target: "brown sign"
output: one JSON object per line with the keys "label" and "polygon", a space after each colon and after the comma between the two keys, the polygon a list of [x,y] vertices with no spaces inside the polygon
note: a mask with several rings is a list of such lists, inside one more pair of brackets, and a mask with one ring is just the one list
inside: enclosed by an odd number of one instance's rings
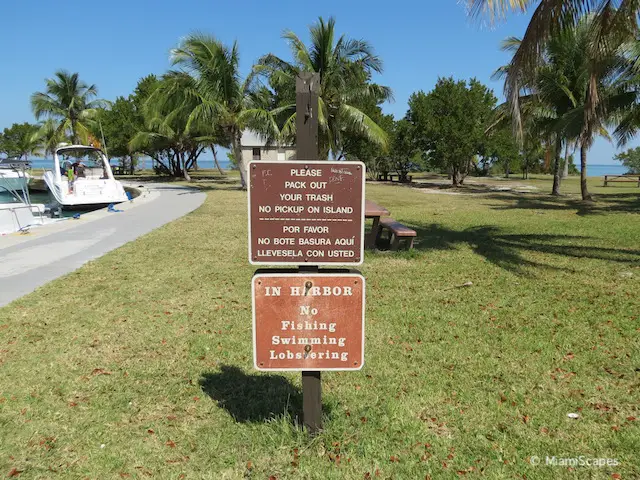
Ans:
{"label": "brown sign", "polygon": [[364,166],[361,162],[295,161],[257,161],[249,163],[249,263],[260,265],[275,264],[297,265],[301,264],[318,265],[359,265],[363,262],[364,236]]}
{"label": "brown sign", "polygon": [[259,273],[254,276],[252,285],[253,297],[253,329],[254,363],[257,370],[309,370],[313,371],[330,370],[360,370],[364,361],[364,277],[355,273],[332,274],[300,273]]}

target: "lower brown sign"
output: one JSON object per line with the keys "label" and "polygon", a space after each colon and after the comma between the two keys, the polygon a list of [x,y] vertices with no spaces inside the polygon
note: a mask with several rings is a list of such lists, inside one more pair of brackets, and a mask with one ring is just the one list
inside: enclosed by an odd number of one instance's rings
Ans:
{"label": "lower brown sign", "polygon": [[253,296],[253,339],[255,368],[259,370],[321,371],[326,370],[360,370],[364,362],[364,303],[365,281],[362,275],[350,272],[333,274],[309,273],[258,273],[253,278],[252,290]]}

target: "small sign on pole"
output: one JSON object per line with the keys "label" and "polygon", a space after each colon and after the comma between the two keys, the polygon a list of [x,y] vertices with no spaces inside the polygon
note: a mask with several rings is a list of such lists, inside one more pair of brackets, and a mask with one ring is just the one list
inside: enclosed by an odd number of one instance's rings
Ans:
{"label": "small sign on pole", "polygon": [[364,240],[364,164],[360,162],[298,161],[253,161],[249,165],[249,261],[256,265],[359,265],[363,262]]}
{"label": "small sign on pole", "polygon": [[328,371],[360,370],[364,363],[364,324],[365,278],[358,273],[346,272],[342,273],[257,273],[253,278],[252,288],[254,363],[256,369],[266,371]]}

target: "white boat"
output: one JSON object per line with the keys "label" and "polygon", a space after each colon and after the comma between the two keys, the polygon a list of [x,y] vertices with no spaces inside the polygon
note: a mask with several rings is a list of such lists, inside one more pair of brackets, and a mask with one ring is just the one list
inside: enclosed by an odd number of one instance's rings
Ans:
{"label": "white boat", "polygon": [[106,155],[98,148],[80,145],[69,145],[57,148],[54,154],[54,170],[45,172],[43,178],[48,188],[59,205],[63,208],[73,208],[94,207],[127,201],[128,197],[121,182],[115,180]]}
{"label": "white boat", "polygon": [[20,168],[25,162],[20,160],[6,159],[0,159],[0,193],[7,193],[16,190],[22,190],[26,189],[31,179],[31,177],[25,170]]}
{"label": "white boat", "polygon": [[30,166],[29,162],[24,160],[2,159],[0,163],[0,192],[9,198],[10,202],[0,202],[0,235],[22,231],[27,232],[30,227],[46,224],[49,220],[44,217],[45,205],[31,203],[28,186],[31,177],[26,171]]}

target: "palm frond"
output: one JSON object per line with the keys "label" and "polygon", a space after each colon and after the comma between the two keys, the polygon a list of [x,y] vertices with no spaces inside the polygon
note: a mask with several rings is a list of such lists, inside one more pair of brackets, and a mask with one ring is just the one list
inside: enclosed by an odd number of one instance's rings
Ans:
{"label": "palm frond", "polygon": [[307,48],[304,44],[294,32],[288,30],[283,32],[282,36],[288,43],[295,62],[306,71],[313,71],[314,66]]}
{"label": "palm frond", "polygon": [[354,131],[363,135],[369,140],[385,148],[388,146],[388,134],[368,116],[360,110],[354,107],[347,105],[342,105],[340,111],[346,129]]}

